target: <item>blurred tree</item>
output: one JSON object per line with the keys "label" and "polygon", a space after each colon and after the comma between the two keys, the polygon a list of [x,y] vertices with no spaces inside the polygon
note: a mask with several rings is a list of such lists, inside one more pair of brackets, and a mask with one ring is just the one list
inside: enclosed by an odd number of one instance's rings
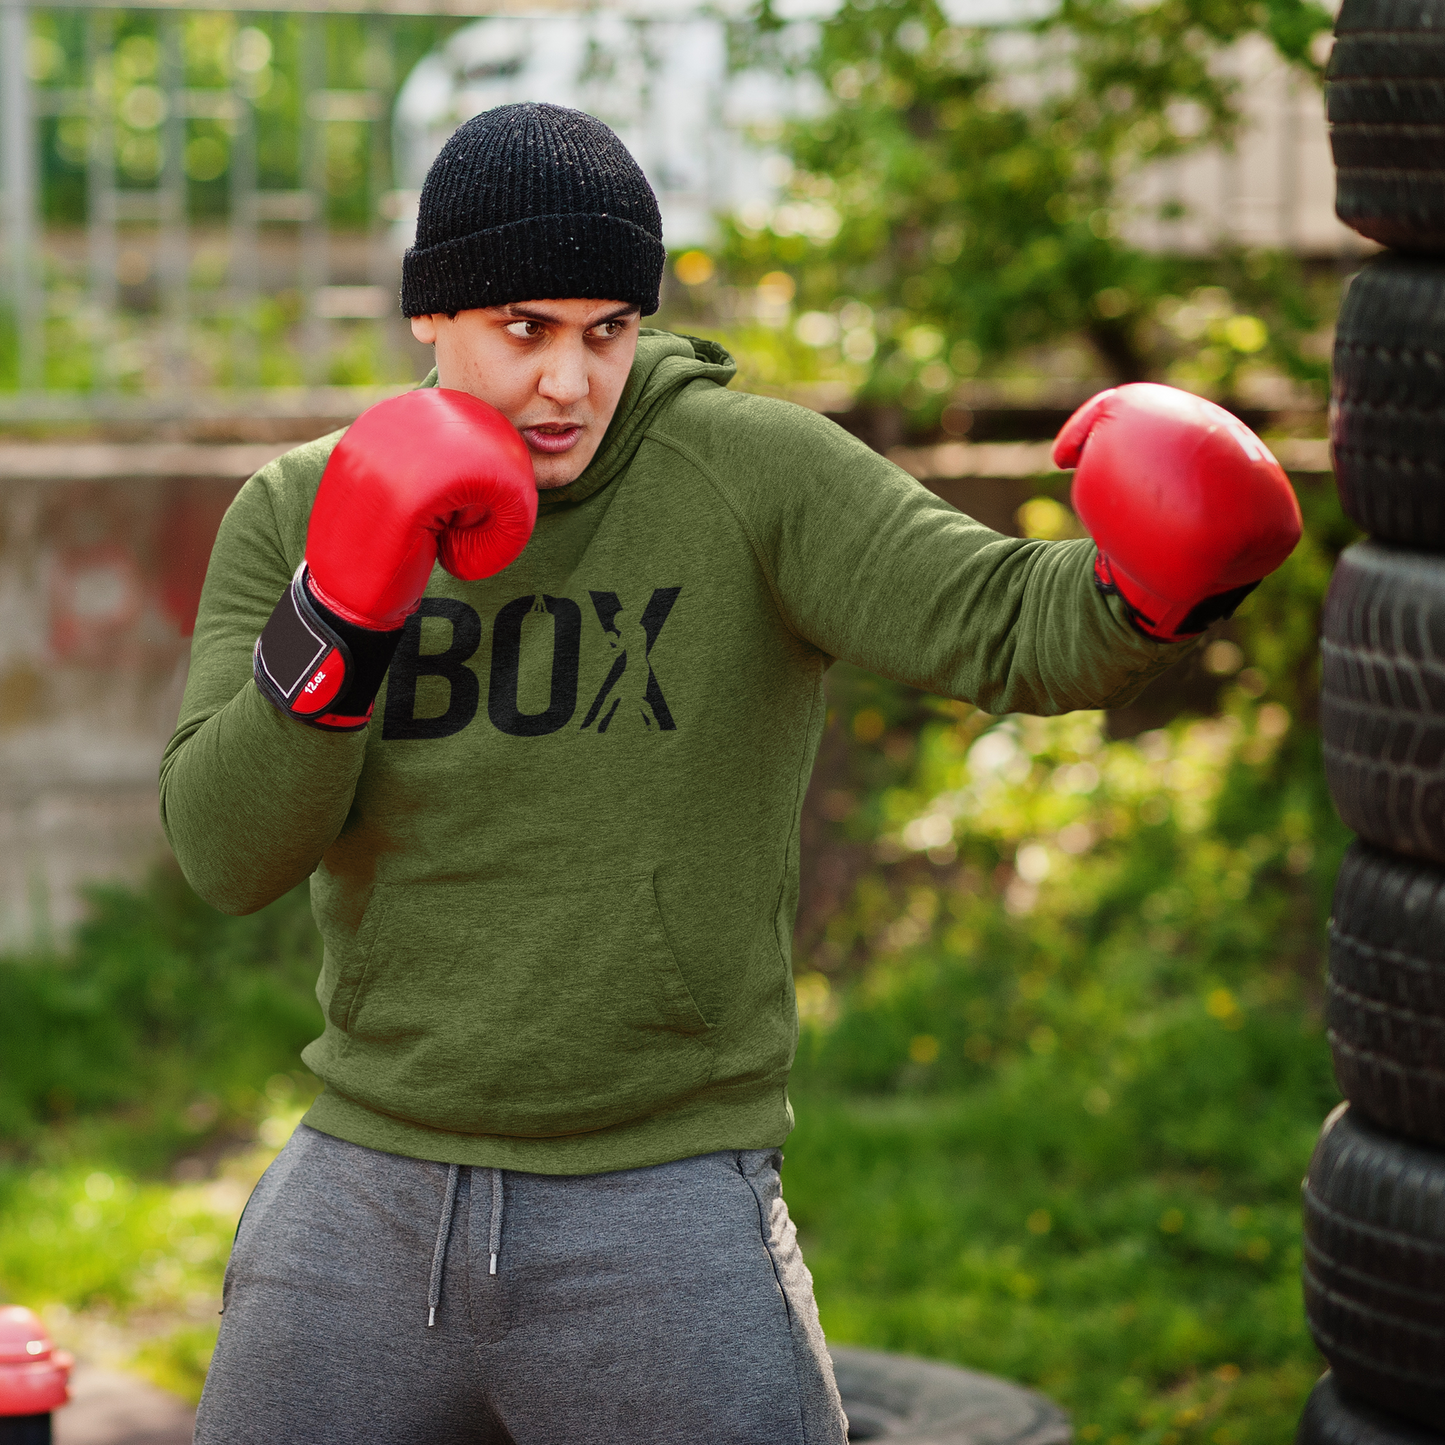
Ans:
{"label": "blurred tree", "polygon": [[1064,0],[1043,19],[1001,30],[954,27],[937,0],[848,0],[818,27],[816,45],[806,57],[790,59],[773,0],[760,0],[739,47],[739,60],[811,72],[827,97],[817,114],[787,127],[782,145],[794,168],[783,201],[761,225],[737,216],[728,223],[723,249],[724,269],[742,281],[785,267],[798,283],[798,307],[833,308],[812,322],[813,344],[837,344],[843,359],[867,369],[863,397],[936,415],[957,378],[1030,345],[1085,337],[1112,380],[1137,380],[1159,373],[1180,338],[1205,356],[1197,381],[1227,392],[1247,359],[1266,360],[1299,379],[1322,380],[1325,363],[1301,349],[1300,340],[1320,323],[1320,310],[1292,257],[1240,253],[1204,263],[1145,253],[1119,236],[1122,184],[1142,166],[1212,142],[1231,143],[1239,124],[1236,86],[1216,63],[1223,49],[1251,35],[1265,34],[1302,75],[1318,79],[1311,42],[1332,23],[1323,7],[1297,0]]}

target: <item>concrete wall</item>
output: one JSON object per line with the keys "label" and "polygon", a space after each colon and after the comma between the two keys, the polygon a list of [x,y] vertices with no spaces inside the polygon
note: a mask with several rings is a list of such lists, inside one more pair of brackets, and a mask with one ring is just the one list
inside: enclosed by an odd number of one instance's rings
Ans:
{"label": "concrete wall", "polygon": [[240,482],[283,446],[0,445],[0,946],[23,945],[72,924],[82,906],[79,888],[92,879],[139,877],[165,849],[157,818],[156,779],[159,757],[177,716],[196,604],[216,525]]}

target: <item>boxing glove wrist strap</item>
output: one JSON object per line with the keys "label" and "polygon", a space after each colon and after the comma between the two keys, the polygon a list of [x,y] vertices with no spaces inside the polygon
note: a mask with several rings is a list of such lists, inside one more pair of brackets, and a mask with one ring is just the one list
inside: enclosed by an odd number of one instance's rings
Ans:
{"label": "boxing glove wrist strap", "polygon": [[1188,640],[1202,632],[1214,622],[1231,617],[1238,606],[1259,584],[1258,580],[1214,594],[1194,603],[1173,603],[1157,598],[1131,598],[1116,577],[1108,558],[1100,551],[1094,561],[1094,580],[1096,588],[1103,594],[1117,596],[1128,621],[1137,631],[1156,642],[1178,642]]}
{"label": "boxing glove wrist strap", "polygon": [[348,731],[364,728],[370,717],[374,700],[401,637],[402,628],[385,632],[364,628],[337,615],[317,599],[308,584],[308,570],[303,561],[256,642],[252,657],[257,688],[281,711],[309,725],[327,730]]}

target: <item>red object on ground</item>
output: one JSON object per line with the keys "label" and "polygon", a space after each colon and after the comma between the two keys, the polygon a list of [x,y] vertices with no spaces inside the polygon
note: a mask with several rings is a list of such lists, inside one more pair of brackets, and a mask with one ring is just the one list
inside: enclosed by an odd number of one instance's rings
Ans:
{"label": "red object on ground", "polygon": [[56,1350],[41,1321],[32,1311],[18,1306],[2,1306],[0,1310],[0,1417],[45,1414],[68,1402],[68,1379],[74,1361],[69,1354]]}

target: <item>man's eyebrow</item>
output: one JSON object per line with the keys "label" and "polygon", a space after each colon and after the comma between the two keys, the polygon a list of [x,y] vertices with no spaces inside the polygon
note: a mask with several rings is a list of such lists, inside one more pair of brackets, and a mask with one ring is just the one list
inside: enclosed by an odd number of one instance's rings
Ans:
{"label": "man's eyebrow", "polygon": [[[515,303],[508,303],[504,309],[508,315],[515,318],[535,321],[546,324],[560,324],[564,319],[556,314]],[[616,310],[596,319],[589,324],[589,328],[641,314],[637,304],[626,304]]]}
{"label": "man's eyebrow", "polygon": [[630,318],[636,316],[640,316],[640,306],[633,304],[628,304],[598,319],[593,326]]}

